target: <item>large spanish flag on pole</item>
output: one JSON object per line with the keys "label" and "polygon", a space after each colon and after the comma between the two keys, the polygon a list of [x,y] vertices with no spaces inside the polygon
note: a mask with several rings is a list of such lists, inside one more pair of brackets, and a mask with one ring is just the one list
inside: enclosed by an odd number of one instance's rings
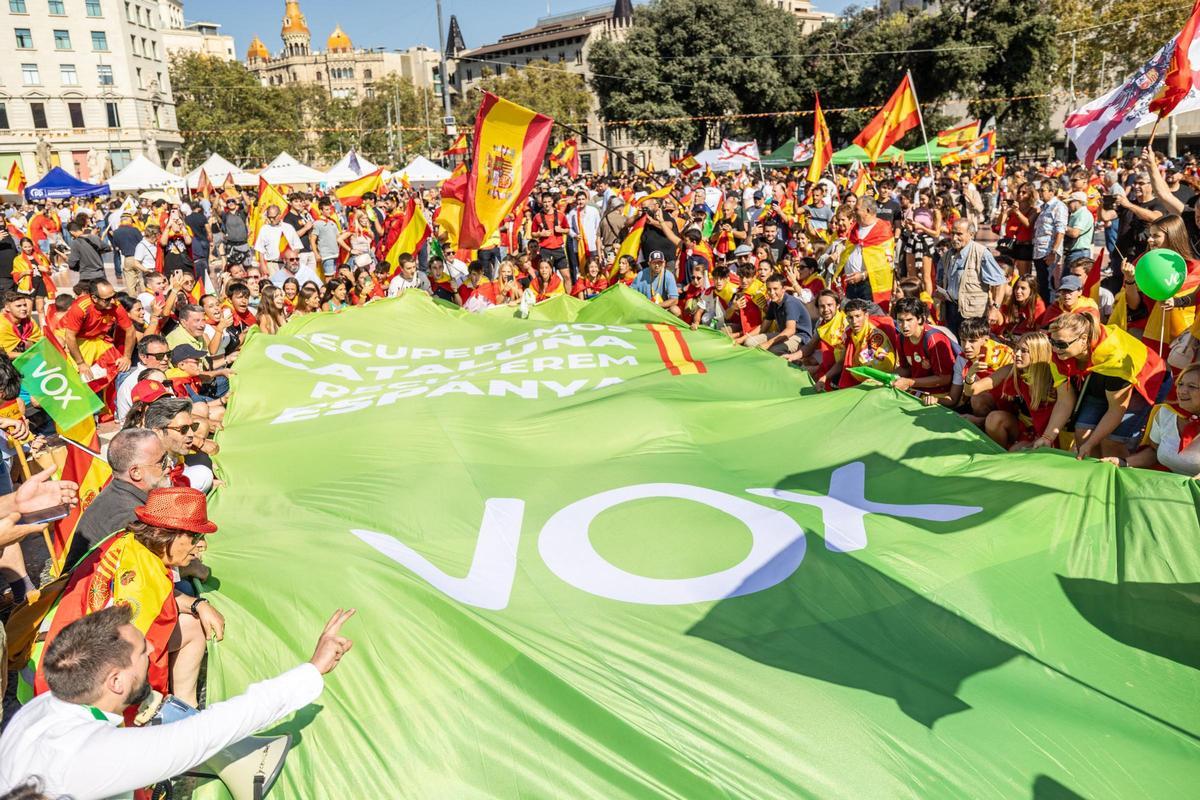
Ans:
{"label": "large spanish flag on pole", "polygon": [[820,103],[819,94],[815,94],[815,109],[813,145],[813,156],[809,166],[807,179],[810,184],[818,181],[832,160],[833,150],[832,144],[825,118]]}
{"label": "large spanish flag on pole", "polygon": [[398,236],[385,256],[385,260],[391,268],[390,275],[394,275],[397,269],[399,256],[403,254],[415,255],[421,248],[429,237],[429,226],[423,210],[411,197],[405,210],[405,218]]}
{"label": "large spanish flag on pole", "polygon": [[921,124],[918,102],[912,84],[911,73],[906,73],[901,83],[888,101],[858,136],[854,139],[854,143],[863,148],[869,156],[872,163],[876,162],[881,154],[911,129]]}
{"label": "large spanish flag on pole", "polygon": [[551,118],[485,92],[477,117],[474,136],[475,150],[471,169],[467,181],[459,247],[466,249],[479,249],[492,232],[496,231],[512,208],[527,198],[535,183],[543,162],[553,122]]}

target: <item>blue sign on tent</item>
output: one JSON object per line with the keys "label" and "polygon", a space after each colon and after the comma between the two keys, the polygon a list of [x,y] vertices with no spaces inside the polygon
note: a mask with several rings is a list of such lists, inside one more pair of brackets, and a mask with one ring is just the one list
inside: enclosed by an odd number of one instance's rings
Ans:
{"label": "blue sign on tent", "polygon": [[54,167],[39,181],[25,189],[25,197],[27,201],[40,201],[48,199],[64,199],[69,198],[106,196],[111,193],[108,184],[93,184],[82,181],[74,177],[59,167]]}

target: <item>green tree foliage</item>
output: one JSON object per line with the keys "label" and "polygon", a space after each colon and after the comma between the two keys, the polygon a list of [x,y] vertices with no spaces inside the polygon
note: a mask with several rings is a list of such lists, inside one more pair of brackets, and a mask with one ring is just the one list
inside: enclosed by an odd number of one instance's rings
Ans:
{"label": "green tree foliage", "polygon": [[[594,75],[592,83],[600,97],[602,116],[610,120],[663,118],[757,113],[795,108],[802,98],[794,87],[799,77],[793,56],[800,49],[801,37],[793,15],[758,1],[758,8],[748,9],[745,0],[653,0],[648,5],[635,8],[634,22],[627,37],[602,39],[590,48],[589,65]],[[708,122],[686,121],[648,124],[630,129],[635,137],[644,142],[663,142],[698,148],[709,128]],[[731,120],[721,124],[721,135],[769,137],[778,124],[771,120]]]}
{"label": "green tree foliage", "polygon": [[[582,75],[568,71],[565,64],[544,61],[530,63],[521,70],[509,68],[502,74],[492,74],[486,67],[482,78],[474,87],[456,98],[453,109],[459,127],[469,129],[473,127],[484,90],[573,126],[585,126],[592,99]],[[557,135],[562,131],[556,127]]]}
{"label": "green tree foliage", "polygon": [[[605,120],[770,112],[812,108],[813,91],[820,91],[825,108],[879,107],[896,87],[906,70],[911,70],[930,134],[952,118],[944,112],[951,102],[971,98],[970,112],[983,117],[997,116],[1002,146],[1021,149],[1048,143],[1050,101],[982,102],[975,100],[1049,93],[1053,85],[1057,56],[1054,37],[1057,24],[1049,6],[1037,0],[942,0],[940,14],[882,13],[877,9],[849,9],[837,20],[803,37],[788,13],[762,5],[751,12],[738,0],[655,0],[639,9],[626,39],[597,43],[589,60]],[[811,130],[812,116],[721,121],[716,132],[723,136],[754,135],[763,143],[779,143],[799,124],[802,134]],[[696,148],[703,144],[708,122],[653,123],[629,129],[640,141],[664,141]],[[829,124],[836,142],[848,143],[874,114],[873,110],[830,113]],[[920,143],[920,132],[911,133],[900,145],[910,147]]]}

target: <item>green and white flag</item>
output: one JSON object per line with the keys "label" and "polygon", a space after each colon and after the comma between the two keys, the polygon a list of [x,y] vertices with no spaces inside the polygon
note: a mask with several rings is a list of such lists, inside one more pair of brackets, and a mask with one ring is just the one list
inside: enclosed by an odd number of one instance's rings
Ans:
{"label": "green and white flag", "polygon": [[1057,452],[1004,453],[953,414],[882,387],[814,394],[806,374],[763,352],[735,347],[720,332],[678,330],[672,317],[622,286],[587,303],[558,297],[516,320],[508,307],[473,316],[413,293],[343,313],[303,316],[275,336],[253,335],[241,357],[217,465],[224,481],[211,507],[220,528],[206,559],[214,572],[213,603],[227,617],[226,639],[210,651],[210,702],[309,659],[314,639],[335,606],[359,609],[343,632],[356,641],[316,703],[279,727],[299,735],[275,792],[282,798],[1115,798],[1191,797],[1200,785],[1200,528],[1196,482],[1178,476],[1115,468]]}
{"label": "green and white flag", "polygon": [[60,431],[67,431],[83,420],[104,408],[104,403],[87,385],[73,364],[56,349],[48,338],[43,338],[13,361],[14,365],[22,375],[22,387],[46,412],[54,420]]}

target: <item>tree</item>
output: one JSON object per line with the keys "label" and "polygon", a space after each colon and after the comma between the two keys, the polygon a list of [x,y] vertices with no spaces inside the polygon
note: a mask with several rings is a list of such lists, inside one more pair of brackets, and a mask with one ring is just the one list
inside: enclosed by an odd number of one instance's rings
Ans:
{"label": "tree", "polygon": [[567,69],[565,64],[542,60],[527,65],[521,69],[510,67],[502,74],[493,74],[486,67],[481,81],[456,99],[452,110],[460,127],[472,128],[484,90],[548,116],[560,122],[577,127],[585,127],[592,100],[583,77]]}
{"label": "tree", "polygon": [[[790,13],[756,0],[757,6],[748,10],[745,0],[652,0],[648,5],[635,7],[634,22],[625,38],[602,38],[591,47],[588,62],[593,75],[592,83],[599,96],[601,115],[605,120],[650,119],[761,113],[796,107],[802,96],[793,88],[799,77],[794,56],[800,47],[801,36],[795,19]],[[628,128],[632,136],[643,143],[659,142],[699,149],[703,144],[711,124],[704,121],[652,122]],[[715,124],[722,136],[768,139],[792,122],[769,119],[730,119]]]}

